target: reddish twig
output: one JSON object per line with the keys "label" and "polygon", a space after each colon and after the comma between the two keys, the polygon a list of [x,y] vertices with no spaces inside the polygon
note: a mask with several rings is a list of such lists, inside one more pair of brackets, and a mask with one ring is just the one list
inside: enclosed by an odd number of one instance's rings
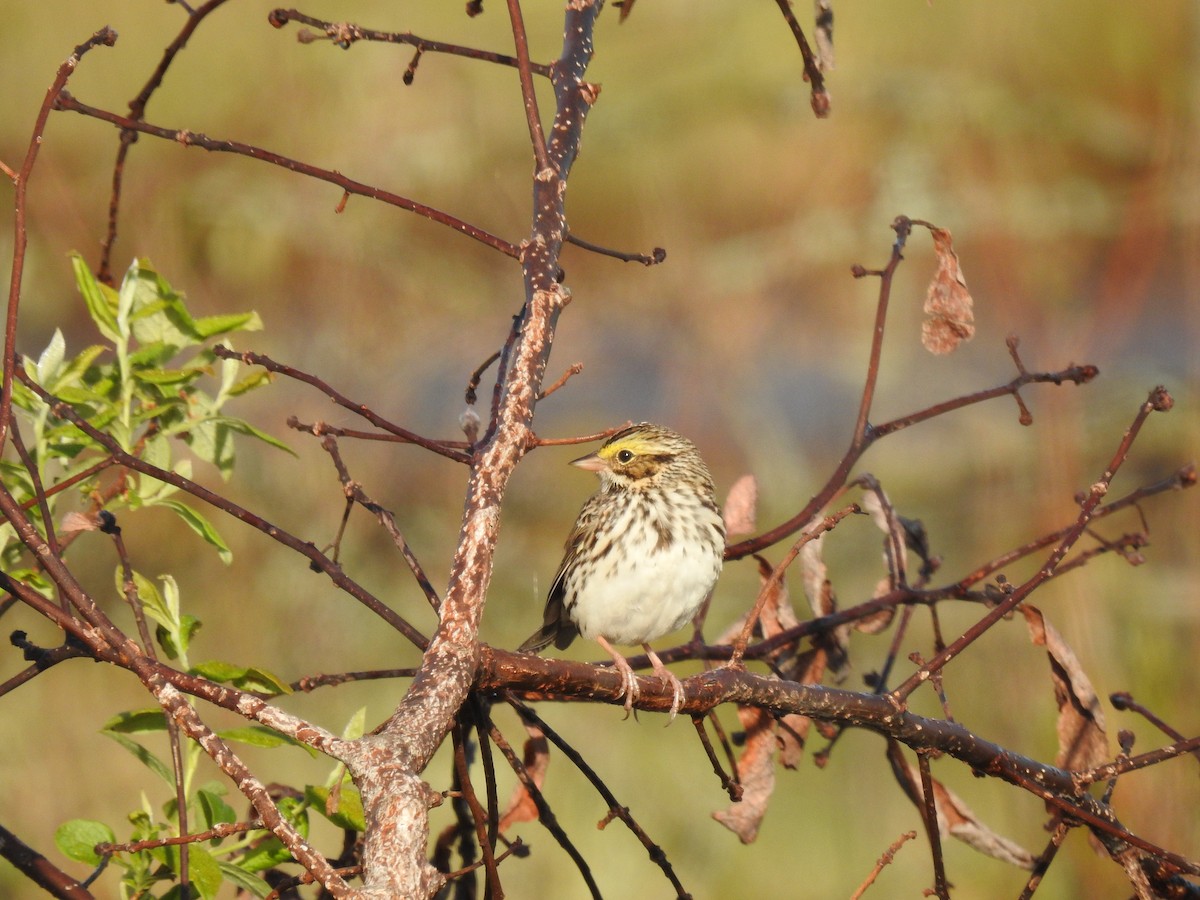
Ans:
{"label": "reddish twig", "polygon": [[358,403],[346,397],[318,377],[285,364],[279,363],[264,355],[252,352],[238,352],[219,344],[213,347],[212,351],[218,358],[239,360],[247,365],[256,365],[317,388],[338,405],[361,416],[372,424],[407,442],[415,444],[454,461],[464,463],[470,463],[470,455],[455,447],[462,447],[461,442],[446,442],[429,439],[396,425],[381,417],[365,404]]}
{"label": "reddish twig", "polygon": [[823,73],[791,8],[790,0],[775,0],[779,7],[797,43],[801,53],[805,72],[805,80],[809,81],[811,86],[811,104],[815,115],[820,119],[829,116],[830,106],[829,95],[825,87]]}
{"label": "reddish twig", "polygon": [[1165,388],[1157,387],[1140,408],[1100,479],[1092,485],[1081,505],[1081,510],[1077,520],[1036,574],[1021,585],[952,643],[919,669],[903,684],[888,695],[899,705],[933,673],[941,669],[1022,602],[1042,583],[1053,576],[1060,563],[1086,529],[1102,497],[1106,494],[1112,479],[1126,459],[1129,450],[1146,419],[1155,411],[1168,411],[1174,403]]}
{"label": "reddish twig", "polygon": [[873,869],[851,896],[850,900],[859,900],[866,891],[876,880],[884,868],[893,862],[896,854],[905,842],[916,838],[917,834],[914,830],[903,833],[896,841],[895,840],[877,861]]}
{"label": "reddish twig", "polygon": [[151,135],[189,147],[198,147],[207,151],[231,153],[245,156],[280,167],[304,176],[334,184],[347,193],[367,197],[411,212],[461,233],[514,259],[518,258],[518,250],[514,245],[463,220],[422,203],[349,178],[336,171],[319,167],[241,142],[216,139],[185,129],[169,129],[91,106],[77,100],[64,90],[60,90],[54,104],[55,109],[75,112],[110,123],[121,129]]}
{"label": "reddish twig", "polygon": [[418,647],[425,648],[429,640],[416,628],[349,577],[310,542],[303,541],[241,506],[181,475],[160,468],[124,451],[116,441],[97,429],[76,413],[72,407],[52,396],[20,371],[18,376],[24,384],[51,406],[53,414],[70,422],[106,449],[118,464],[174,486],[243,522],[307,558],[318,570],[323,572],[341,589],[376,614]]}
{"label": "reddish twig", "polygon": [[69,78],[85,53],[97,46],[113,46],[117,38],[116,33],[106,26],[93,34],[88,40],[77,46],[69,57],[61,64],[40,108],[21,169],[15,174],[13,252],[5,327],[4,357],[2,366],[3,380],[0,386],[0,449],[4,445],[9,427],[14,373],[17,361],[16,334],[26,251],[28,239],[26,222],[28,186],[41,144],[48,117]]}
{"label": "reddish twig", "polygon": [[523,103],[537,170],[535,179],[540,181],[550,177],[550,159],[548,155],[545,136],[541,120],[533,78],[532,64],[530,58],[527,35],[519,0],[506,0],[516,52]]}
{"label": "reddish twig", "polygon": [[[143,119],[146,107],[151,97],[161,84],[168,69],[176,56],[184,47],[194,31],[209,14],[228,0],[210,0],[194,11],[188,8],[188,17],[180,31],[164,51],[161,60],[139,93],[129,104],[130,117],[137,120]],[[117,237],[119,212],[125,164],[129,149],[136,140],[137,132],[123,129],[113,170],[109,205],[107,233],[101,247],[100,261],[97,272],[97,279],[111,286],[113,280],[110,268],[111,256]]]}
{"label": "reddish twig", "polygon": [[567,243],[572,244],[588,251],[613,258],[625,262],[638,262],[647,267],[663,263],[667,256],[666,249],[659,247],[655,247],[651,254],[631,253],[615,250],[587,241],[572,234],[568,234],[566,239]]}
{"label": "reddish twig", "polygon": [[[273,27],[281,28],[291,22],[296,22],[321,29],[330,40],[345,48],[359,41],[390,43],[413,46],[416,50],[417,58],[427,52],[444,54],[492,63],[518,69],[520,65],[518,58],[504,54],[423,38],[408,32],[389,32],[363,27],[352,23],[328,21],[313,17],[293,9],[274,9],[269,15],[268,20]],[[551,66],[530,61],[529,68],[532,73],[547,78],[551,76]],[[410,70],[416,70],[415,62],[410,65]],[[405,83],[412,84],[412,78],[406,78]],[[306,43],[312,39],[300,39]]]}

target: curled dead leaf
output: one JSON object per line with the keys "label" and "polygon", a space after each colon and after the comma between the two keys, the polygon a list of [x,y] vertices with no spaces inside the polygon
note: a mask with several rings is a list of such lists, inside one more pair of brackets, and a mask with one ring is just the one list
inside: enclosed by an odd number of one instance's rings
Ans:
{"label": "curled dead leaf", "polygon": [[752,843],[756,838],[775,786],[774,752],[776,747],[775,730],[772,717],[766,711],[739,705],[738,715],[746,735],[745,745],[737,764],[739,781],[743,789],[742,799],[726,808],[713,813],[713,818],[737,835],[743,844]]}
{"label": "curled dead leaf", "polygon": [[946,229],[931,228],[938,267],[928,289],[924,310],[928,317],[922,325],[922,345],[932,353],[940,355],[952,352],[962,341],[969,340],[974,336],[973,300],[968,290],[952,245],[951,233]]}
{"label": "curled dead leaf", "polygon": [[1026,619],[1033,644],[1045,647],[1050,662],[1051,676],[1059,711],[1057,726],[1059,749],[1055,761],[1055,766],[1072,771],[1094,767],[1108,761],[1108,750],[1104,717],[1099,698],[1074,652],[1038,608],[1026,604],[1020,607]]}
{"label": "curled dead leaf", "polygon": [[[532,724],[527,724],[526,729],[529,736],[524,745],[523,763],[535,786],[540,790],[544,782],[550,760],[548,742],[540,728]],[[498,828],[502,832],[516,823],[538,820],[538,810],[529,792],[519,780],[515,785],[506,808],[499,819]]]}
{"label": "curled dead leaf", "polygon": [[[948,834],[979,852],[1022,869],[1032,870],[1035,860],[1034,855],[1016,842],[997,833],[983,823],[961,798],[936,779],[931,778],[938,829],[943,834]],[[920,773],[917,767],[905,758],[897,742],[889,739],[888,758],[898,782],[909,798],[919,810],[925,809]]]}
{"label": "curled dead leaf", "polygon": [[727,537],[750,534],[756,530],[756,510],[758,490],[757,480],[753,474],[747,474],[740,477],[732,486],[727,495],[723,510],[723,515]]}

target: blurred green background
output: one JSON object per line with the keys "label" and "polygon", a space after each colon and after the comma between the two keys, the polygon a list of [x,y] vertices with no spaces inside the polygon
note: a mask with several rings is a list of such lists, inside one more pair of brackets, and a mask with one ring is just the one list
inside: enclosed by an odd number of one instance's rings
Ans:
{"label": "blurred green background", "polygon": [[[876,282],[850,278],[851,264],[884,264],[898,213],[951,228],[976,307],[978,336],[953,356],[934,359],[919,347],[920,307],[935,263],[926,237],[915,234],[894,288],[876,422],[1012,378],[1004,337],[1016,333],[1030,370],[1093,362],[1102,374],[1091,386],[1025,390],[1035,424],[1024,429],[1009,398],[957,413],[884,441],[858,467],[879,476],[900,512],[924,520],[946,581],[1075,516],[1074,496],[1098,477],[1148,390],[1166,383],[1177,407],[1150,420],[1113,489],[1118,496],[1193,459],[1198,437],[1200,311],[1200,7],[1186,0],[981,4],[882,3],[838,6],[832,118],[814,121],[797,49],[774,5],[643,0],[622,27],[612,9],[601,16],[590,80],[602,84],[567,197],[575,234],[623,250],[668,249],[667,263],[648,269],[567,249],[562,259],[574,300],[562,318],[547,380],[578,360],[585,370],[538,409],[537,433],[556,438],[643,418],[670,423],[698,441],[723,491],[745,471],[760,478],[760,526],[787,518],[822,484],[849,440],[873,320]],[[502,342],[523,294],[516,264],[444,227],[357,197],[338,215],[339,190],[257,162],[142,138],[130,153],[115,268],[146,255],[201,314],[257,308],[267,329],[237,343],[309,371],[398,423],[431,436],[455,437],[468,374]],[[429,54],[405,88],[410,49],[360,43],[346,53],[267,26],[268,2],[232,0],[200,27],[147,109],[149,122],[255,144],[444,209],[515,242],[527,235],[531,160],[515,71]],[[579,747],[668,855],[693,896],[847,897],[900,832],[921,826],[887,770],[880,738],[846,734],[827,768],[782,773],[758,843],[746,848],[707,816],[727,803],[688,724],[662,731],[657,715],[624,722],[615,707],[543,707],[542,713]],[[264,665],[283,676],[414,664],[416,654],[301,562],[235,522],[217,520],[236,557],[229,569],[164,512],[122,519],[134,562],[145,574],[175,573],[189,609],[206,622],[191,655]],[[1153,542],[1140,569],[1108,556],[1038,592],[1036,601],[1075,649],[1101,696],[1127,689],[1188,735],[1196,733],[1200,646],[1196,491],[1144,503]],[[143,693],[118,671],[79,662],[61,666],[0,701],[0,822],[54,858],[53,828],[68,817],[99,817],[118,829],[143,790],[155,806],[169,797],[123,750],[95,733],[114,711],[147,705]],[[0,161],[19,167],[43,93],[71,48],[106,23],[121,34],[116,47],[89,53],[69,84],[81,101],[123,112],[182,23],[182,10],[159,0],[61,0],[53,4],[10,4],[0,36]],[[73,249],[95,262],[104,232],[117,131],[65,112],[51,116],[30,192],[30,243],[21,320],[21,352],[36,355],[59,325],[74,352],[94,340],[66,260]],[[567,446],[532,453],[511,482],[483,639],[511,648],[536,627],[567,528],[593,483],[563,464],[581,451]],[[296,448],[297,458],[244,444],[233,483],[201,477],[295,534],[323,545],[335,535],[342,495],[325,454],[283,425],[287,416],[361,426],[314,392],[282,380],[234,409]],[[955,716],[990,739],[1044,760],[1055,755],[1055,707],[1045,659],[1019,619],[994,630],[945,673]],[[345,442],[342,451],[367,492],[390,509],[440,590],[457,534],[464,470],[410,447]],[[596,831],[605,806],[559,756],[546,786],[551,804],[591,864],[605,896],[668,897],[672,892],[633,837],[617,825]],[[1124,778],[1115,799],[1127,826],[1192,859],[1200,854],[1194,759]],[[305,4],[306,13],[511,53],[503,5],[468,20],[458,4],[363,2]],[[428,632],[433,618],[390,543],[364,514],[355,513],[342,556],[347,571]],[[1038,853],[1046,840],[1040,802],[944,760],[934,770],[991,826]],[[586,896],[581,880],[542,829],[519,827],[534,855],[503,866],[509,896]],[[842,604],[866,598],[881,575],[879,535],[866,520],[846,522],[826,544]],[[1125,898],[1129,884],[1073,834],[1038,897]],[[372,725],[387,716],[405,685],[373,682],[287,699],[283,705],[336,730],[363,704]],[[1016,896],[1024,874],[947,840],[948,868],[959,898]],[[910,843],[868,896],[913,897],[932,882],[927,849]],[[85,535],[70,559],[86,583],[120,616],[108,543]],[[710,636],[747,606],[757,583],[752,567],[739,563],[724,574],[710,618]],[[561,4],[526,4],[534,58],[549,61],[561,42]],[[327,762],[250,753],[265,781],[322,781]],[[849,688],[882,663],[889,638],[854,637]],[[1132,727],[1143,751],[1167,741],[1106,702],[1109,732]],[[1,623],[50,645],[57,635],[19,609]],[[979,616],[977,607],[942,608],[951,637]],[[38,895],[0,862],[0,896]],[[931,651],[925,614],[901,652]],[[1096,529],[1111,536],[1142,527],[1133,513]],[[24,666],[13,649],[0,657],[0,679]],[[427,775],[446,787],[450,763],[439,757]],[[514,718],[497,713],[511,741],[522,739]],[[1032,573],[1038,561],[1005,572],[1013,582]],[[917,710],[937,714],[932,695],[918,695]]]}

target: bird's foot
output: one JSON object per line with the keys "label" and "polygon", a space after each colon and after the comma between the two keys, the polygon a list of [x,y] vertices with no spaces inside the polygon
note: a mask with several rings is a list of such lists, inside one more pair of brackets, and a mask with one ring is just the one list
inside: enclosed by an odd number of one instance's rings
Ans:
{"label": "bird's foot", "polygon": [[673,673],[668,670],[655,653],[648,645],[643,644],[643,648],[647,654],[653,667],[655,675],[662,681],[664,685],[671,688],[673,692],[673,699],[669,714],[668,727],[675,719],[684,699],[684,690],[681,682]]}

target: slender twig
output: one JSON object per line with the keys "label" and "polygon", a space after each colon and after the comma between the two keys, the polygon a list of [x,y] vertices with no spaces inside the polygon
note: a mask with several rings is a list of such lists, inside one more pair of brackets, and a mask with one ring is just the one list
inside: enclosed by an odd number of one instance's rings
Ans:
{"label": "slender twig", "polygon": [[459,722],[452,728],[453,762],[456,778],[474,826],[476,840],[481,852],[487,879],[487,888],[486,897],[502,896],[503,892],[500,886],[494,847],[489,841],[488,832],[489,814],[481,805],[476,794],[471,780],[466,754],[467,733]]}
{"label": "slender twig", "polygon": [[707,757],[720,782],[721,787],[729,796],[732,802],[739,802],[743,795],[742,786],[729,776],[721,764],[709,739],[705,726],[708,716],[693,716],[692,721]]}
{"label": "slender twig", "polygon": [[497,727],[489,721],[488,726],[489,736],[505,758],[510,767],[529,795],[538,811],[538,821],[551,835],[573,861],[594,900],[601,900],[601,893],[587,862],[559,823],[541,791],[534,782],[526,767]]}
{"label": "slender twig", "polygon": [[4,356],[2,365],[3,379],[0,389],[0,448],[4,447],[9,427],[15,367],[17,362],[16,334],[28,236],[26,223],[28,186],[43,138],[48,117],[69,78],[85,53],[98,45],[113,46],[117,38],[116,32],[106,26],[93,34],[88,40],[77,46],[69,57],[60,65],[40,107],[22,166],[15,176],[13,250],[5,328]]}
{"label": "slender twig", "polygon": [[275,361],[266,355],[252,352],[238,352],[219,344],[211,348],[217,358],[238,360],[247,365],[256,365],[316,388],[338,405],[364,418],[372,424],[406,441],[458,462],[469,463],[470,456],[453,445],[459,442],[445,442],[429,439],[394,424],[380,416],[365,404],[356,402],[345,396],[329,385],[323,380],[300,369]]}
{"label": "slender twig", "polygon": [[516,50],[522,97],[537,169],[536,179],[541,180],[549,176],[551,163],[547,151],[545,135],[541,120],[533,78],[532,64],[530,58],[527,33],[519,0],[506,0]]}
{"label": "slender twig", "polygon": [[358,504],[377,517],[393,541],[435,612],[440,608],[441,600],[419,561],[396,523],[394,514],[369,498],[360,484],[352,479],[332,436],[326,436],[322,441],[322,445],[333,461],[346,496],[351,501]]}
{"label": "slender twig", "polygon": [[[196,10],[188,10],[189,14],[181,30],[163,52],[162,59],[138,94],[129,104],[130,117],[139,120],[143,118],[146,107],[151,97],[161,84],[176,55],[182,50],[195,30],[208,15],[228,0],[209,0]],[[108,224],[106,236],[102,244],[97,279],[111,286],[113,282],[110,266],[113,248],[116,242],[125,163],[130,148],[136,140],[137,132],[130,130],[122,130],[113,172],[108,214]]]}
{"label": "slender twig", "polygon": [[18,376],[24,384],[51,406],[53,414],[70,422],[106,449],[120,465],[176,487],[243,522],[305,557],[345,592],[376,614],[418,647],[425,648],[429,640],[416,628],[349,577],[312,543],[304,541],[241,506],[179,474],[162,469],[124,451],[116,441],[90,424],[69,405],[51,395],[20,371]]}
{"label": "slender twig", "polygon": [[625,805],[621,804],[608,786],[577,750],[526,705],[510,697],[509,703],[525,721],[534,723],[559,750],[564,754],[589,782],[609,807],[608,818],[619,819],[640,842],[651,858],[658,866],[681,898],[690,896],[682,885],[662,848],[650,838]]}
{"label": "slender twig", "polygon": [[1056,856],[1071,827],[1067,819],[1060,814],[1056,814],[1054,820],[1054,829],[1043,851],[1034,862],[1031,874],[1017,900],[1029,900],[1040,885],[1046,872]]}
{"label": "slender twig", "polygon": [[[327,37],[346,49],[358,41],[390,43],[414,46],[418,55],[426,53],[439,53],[497,64],[519,69],[519,60],[514,56],[423,38],[408,32],[389,32],[363,27],[352,23],[327,21],[304,14],[294,9],[275,9],[269,16],[269,23],[276,28],[282,28],[290,22],[296,22],[321,29]],[[551,66],[531,61],[529,65],[531,73],[548,78],[551,74]],[[307,43],[310,38],[301,41]]]}
{"label": "slender twig", "polygon": [[819,119],[829,116],[830,104],[829,96],[824,84],[824,77],[819,64],[791,8],[790,0],[775,0],[796,40],[801,53],[805,72],[805,79],[811,83],[811,102],[814,113]]}
{"label": "slender twig", "polygon": [[349,178],[336,171],[319,167],[254,146],[236,141],[215,139],[186,129],[169,129],[81,103],[63,89],[55,100],[55,109],[75,112],[110,123],[121,129],[150,135],[188,147],[197,147],[212,152],[222,152],[245,156],[280,167],[304,176],[336,185],[347,193],[367,197],[411,212],[461,233],[514,259],[518,258],[518,250],[514,245],[463,220],[425,204]]}
{"label": "slender twig", "polygon": [[666,260],[667,252],[664,248],[655,247],[650,254],[620,251],[585,240],[573,234],[568,234],[566,239],[567,243],[572,244],[593,253],[613,258],[625,262],[638,262],[647,267],[660,264]]}
{"label": "slender twig", "polygon": [[578,362],[571,365],[561,377],[551,385],[543,390],[539,395],[538,400],[542,401],[565,385],[572,376],[577,375],[583,371],[583,364]]}
{"label": "slender twig", "polygon": [[748,641],[768,598],[777,588],[788,568],[806,544],[832,530],[844,517],[861,511],[857,503],[851,505],[823,519],[804,532],[775,567],[768,578],[764,580],[751,611],[747,616],[741,632],[732,643],[731,665],[736,667],[741,665]]}
{"label": "slender twig", "polygon": [[1125,461],[1129,450],[1146,419],[1155,411],[1168,411],[1174,403],[1164,387],[1156,387],[1142,405],[1099,480],[1092,485],[1081,505],[1081,509],[1077,520],[1036,574],[1017,588],[958,638],[910,676],[908,680],[889,695],[895,702],[901,703],[929,677],[959,655],[995,624],[1009,614],[1045,581],[1053,576],[1060,563],[1086,529],[1099,502],[1107,492],[1112,479]]}
{"label": "slender twig", "polygon": [[289,686],[291,690],[309,693],[320,687],[337,686],[346,683],[375,680],[399,678],[410,678],[417,672],[414,667],[405,668],[378,670],[356,671],[306,676],[292,682]]}
{"label": "slender twig", "polygon": [[1129,772],[1155,765],[1187,753],[1200,753],[1200,736],[1189,738],[1182,738],[1172,745],[1135,756],[1122,757],[1112,762],[1078,773],[1076,777],[1080,784],[1088,785]]}
{"label": "slender twig", "polygon": [[930,768],[928,753],[917,753],[920,778],[920,785],[923,802],[922,811],[926,826],[932,857],[935,878],[934,891],[940,900],[949,900],[949,891],[946,877],[939,821],[936,805],[936,800]]}
{"label": "slender twig", "polygon": [[869,887],[874,883],[885,867],[893,862],[896,854],[905,842],[916,838],[918,832],[912,831],[904,832],[896,841],[894,841],[877,861],[873,869],[851,896],[850,900],[859,900]]}
{"label": "slender twig", "polygon": [[256,830],[265,830],[261,821],[244,821],[235,823],[220,823],[204,831],[168,837],[129,842],[103,843],[96,845],[96,852],[101,854],[132,853],[169,846],[177,846],[208,841]]}

